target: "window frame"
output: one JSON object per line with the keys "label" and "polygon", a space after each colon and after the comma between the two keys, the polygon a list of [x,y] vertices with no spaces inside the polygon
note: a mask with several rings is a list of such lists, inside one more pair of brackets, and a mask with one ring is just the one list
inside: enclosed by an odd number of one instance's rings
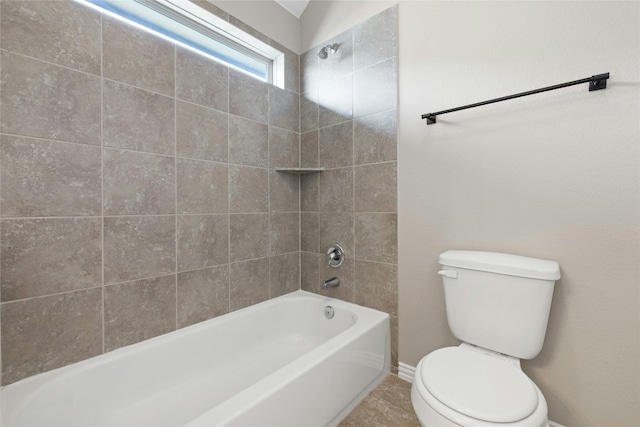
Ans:
{"label": "window frame", "polygon": [[[115,18],[128,23],[160,37],[199,53],[215,61],[263,81],[280,87],[284,86],[284,53],[261,41],[194,3],[186,0],[75,0]],[[256,63],[264,68],[264,74],[256,67]],[[228,48],[228,55],[219,52]],[[220,45],[222,49],[215,45]],[[246,58],[246,62],[241,61]]]}

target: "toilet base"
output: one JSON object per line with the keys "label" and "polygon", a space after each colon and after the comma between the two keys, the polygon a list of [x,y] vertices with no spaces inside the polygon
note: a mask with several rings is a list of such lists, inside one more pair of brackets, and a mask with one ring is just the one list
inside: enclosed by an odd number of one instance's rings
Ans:
{"label": "toilet base", "polygon": [[419,421],[422,427],[460,427],[460,425],[456,424],[440,415],[440,414],[428,405],[419,395],[414,383],[411,389],[411,399],[414,410],[418,416]]}

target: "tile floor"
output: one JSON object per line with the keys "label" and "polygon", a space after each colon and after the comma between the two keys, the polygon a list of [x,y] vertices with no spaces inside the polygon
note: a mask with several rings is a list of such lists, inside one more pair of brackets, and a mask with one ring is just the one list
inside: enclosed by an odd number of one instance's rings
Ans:
{"label": "tile floor", "polygon": [[338,427],[420,427],[419,422],[413,410],[410,397],[411,389],[410,383],[400,379],[395,374],[391,374],[364,399],[340,424]]}

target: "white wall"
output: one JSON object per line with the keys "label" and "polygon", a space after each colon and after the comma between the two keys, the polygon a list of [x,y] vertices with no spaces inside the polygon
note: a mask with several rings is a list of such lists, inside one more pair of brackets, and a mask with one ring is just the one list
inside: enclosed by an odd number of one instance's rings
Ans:
{"label": "white wall", "polygon": [[[399,275],[400,361],[412,365],[435,348],[456,343],[446,323],[441,282],[436,274],[438,253],[451,248],[501,251],[555,260],[561,264],[562,276],[556,287],[545,347],[536,359],[524,363],[525,372],[539,385],[548,400],[551,419],[569,426],[640,426],[640,298],[640,171],[640,2],[427,2],[407,1],[400,4],[398,185],[399,209]],[[331,26],[336,23],[336,33],[357,23],[364,15],[377,13],[377,2],[360,2],[361,13],[354,13],[354,2],[314,2],[302,17],[302,51],[316,39],[328,39]],[[583,85],[444,116],[428,128],[419,114],[589,76],[610,71],[609,89],[590,93]],[[316,28],[306,22],[324,23]]]}

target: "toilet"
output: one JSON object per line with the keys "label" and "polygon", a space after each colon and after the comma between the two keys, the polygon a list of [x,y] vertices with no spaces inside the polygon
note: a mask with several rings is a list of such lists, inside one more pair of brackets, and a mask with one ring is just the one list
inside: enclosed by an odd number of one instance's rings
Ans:
{"label": "toilet", "polygon": [[535,358],[543,347],[555,281],[561,277],[557,262],[514,255],[490,252],[449,250],[441,254],[438,260],[442,267],[438,273],[443,279],[448,323],[453,335],[463,342],[459,346],[441,348],[428,354],[417,365],[411,391],[411,401],[422,427],[476,426],[485,427],[548,427],[546,400],[537,386],[521,369],[520,360]]}

